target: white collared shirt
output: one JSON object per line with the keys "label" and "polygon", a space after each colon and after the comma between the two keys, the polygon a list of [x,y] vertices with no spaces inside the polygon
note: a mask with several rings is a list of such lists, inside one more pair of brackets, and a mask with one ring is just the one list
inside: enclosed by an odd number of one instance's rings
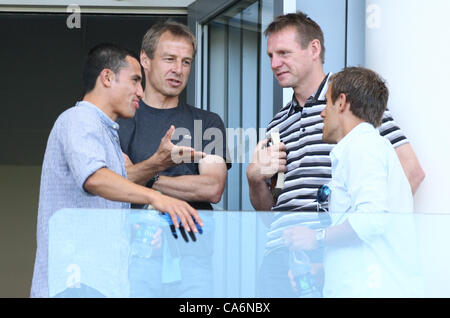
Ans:
{"label": "white collared shirt", "polygon": [[351,246],[341,247],[327,247],[325,254],[325,278],[324,297],[395,297],[418,296],[422,290],[421,280],[418,268],[417,248],[413,215],[413,200],[410,186],[397,156],[392,146],[371,124],[365,122],[358,125],[345,136],[334,148],[330,154],[332,167],[332,180],[330,184],[331,191],[329,207],[333,225],[341,224],[347,219],[361,241]]}

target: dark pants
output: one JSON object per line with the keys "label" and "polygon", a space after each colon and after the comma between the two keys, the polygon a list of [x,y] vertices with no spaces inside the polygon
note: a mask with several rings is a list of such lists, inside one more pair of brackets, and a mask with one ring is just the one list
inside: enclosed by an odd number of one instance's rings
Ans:
{"label": "dark pants", "polygon": [[[288,275],[289,269],[289,259],[290,251],[286,248],[279,248],[264,256],[258,275],[257,292],[258,297],[269,298],[288,298],[299,297],[299,295],[293,288]],[[312,262],[317,264],[323,262],[323,251],[322,249],[306,252]],[[322,287],[320,281],[317,281],[317,277],[314,284],[321,293]]]}
{"label": "dark pants", "polygon": [[194,256],[184,256],[180,258],[180,267],[181,279],[171,282],[163,282],[163,263],[161,258],[151,258],[147,259],[141,258],[135,258],[131,261],[129,269],[130,293],[130,297],[149,297],[153,298],[166,297],[172,298],[181,297],[196,297],[200,298],[205,297],[210,297],[212,294],[212,262],[211,258],[201,258]]}
{"label": "dark pants", "polygon": [[288,265],[289,257],[289,250],[286,248],[280,248],[264,256],[258,275],[257,292],[257,297],[268,298],[292,298],[297,296],[293,289],[289,280],[288,273],[289,269]]}
{"label": "dark pants", "polygon": [[[166,248],[162,248],[160,252],[149,258],[133,257],[130,259],[129,270],[130,292],[130,297],[174,297],[201,298],[212,297],[213,293],[213,277],[212,260],[214,241],[214,221],[212,215],[206,215],[202,217],[204,222],[203,235],[197,234],[195,242],[191,240],[186,243],[180,235],[175,240],[170,232],[165,231],[164,236],[163,244],[166,244]],[[172,260],[177,259],[175,262],[169,263],[165,262],[164,258]]]}

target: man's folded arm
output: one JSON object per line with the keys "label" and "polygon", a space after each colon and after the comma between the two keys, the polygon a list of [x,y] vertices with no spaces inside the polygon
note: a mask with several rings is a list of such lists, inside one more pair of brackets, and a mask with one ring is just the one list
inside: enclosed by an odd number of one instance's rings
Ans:
{"label": "man's folded arm", "polygon": [[214,155],[209,155],[199,161],[199,175],[185,175],[172,177],[168,176],[160,176],[158,180],[154,183],[152,188],[168,195],[191,202],[203,202],[218,203],[222,196],[225,187],[227,175],[227,167],[225,161],[222,157]]}

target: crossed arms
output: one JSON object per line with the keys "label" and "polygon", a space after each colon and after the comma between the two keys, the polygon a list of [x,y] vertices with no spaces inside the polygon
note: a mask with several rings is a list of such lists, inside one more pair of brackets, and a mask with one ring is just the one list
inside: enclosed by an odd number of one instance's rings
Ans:
{"label": "crossed arms", "polygon": [[186,175],[173,177],[167,176],[160,176],[158,180],[153,184],[153,189],[170,196],[183,200],[194,202],[198,201],[215,203],[219,202],[225,187],[227,173],[227,169],[225,161],[222,157],[214,155],[206,155],[205,153],[195,151],[192,147],[176,146],[171,141],[175,129],[172,125],[161,140],[158,150],[148,159],[134,165],[129,158],[124,154],[126,167],[129,180],[142,185],[147,184],[150,179],[158,173],[165,170],[170,167],[179,163],[197,161],[199,165],[199,175]]}

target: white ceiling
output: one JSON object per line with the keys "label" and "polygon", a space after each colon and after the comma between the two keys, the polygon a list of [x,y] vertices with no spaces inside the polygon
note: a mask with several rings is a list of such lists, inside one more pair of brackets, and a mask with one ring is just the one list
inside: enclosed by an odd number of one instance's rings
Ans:
{"label": "white ceiling", "polygon": [[172,7],[185,8],[196,0],[124,0],[126,1],[118,0],[49,0],[0,0],[0,5],[17,6],[67,6],[75,3],[81,7],[86,6],[91,6],[100,7],[104,6],[111,7],[147,7],[168,8]]}

